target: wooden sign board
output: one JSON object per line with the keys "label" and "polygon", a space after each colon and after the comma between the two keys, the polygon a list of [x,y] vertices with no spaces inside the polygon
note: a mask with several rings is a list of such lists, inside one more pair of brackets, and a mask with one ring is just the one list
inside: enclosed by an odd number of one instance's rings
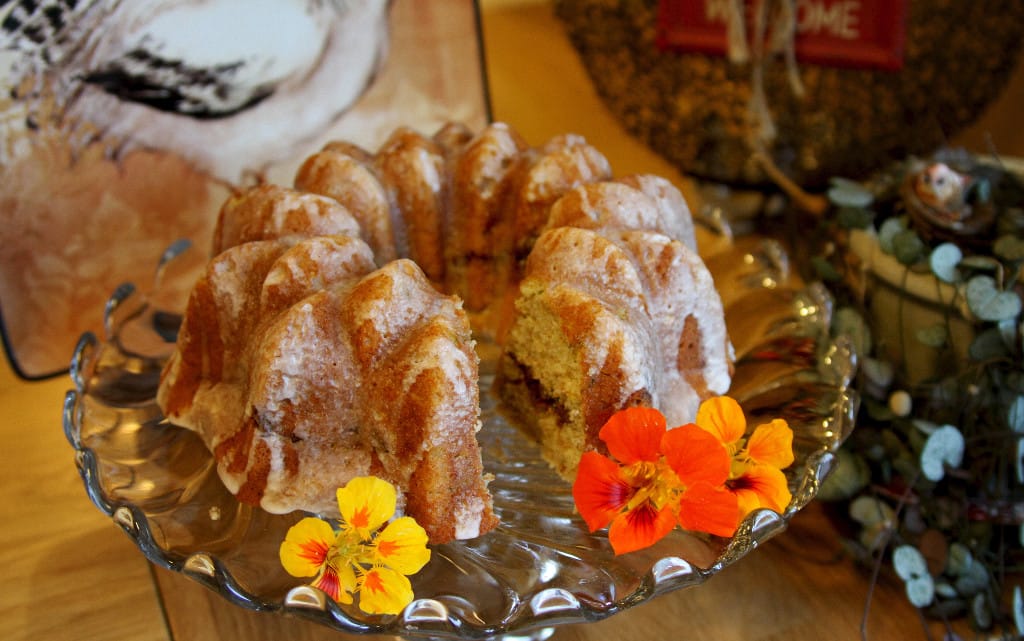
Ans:
{"label": "wooden sign board", "polygon": [[[895,70],[902,68],[907,0],[797,0],[795,52],[799,61],[820,65]],[[714,55],[725,55],[727,51],[727,28],[733,0],[661,0],[659,8],[658,45],[665,49]],[[748,2],[736,0],[745,9],[746,33],[753,34],[752,14],[760,0]]]}

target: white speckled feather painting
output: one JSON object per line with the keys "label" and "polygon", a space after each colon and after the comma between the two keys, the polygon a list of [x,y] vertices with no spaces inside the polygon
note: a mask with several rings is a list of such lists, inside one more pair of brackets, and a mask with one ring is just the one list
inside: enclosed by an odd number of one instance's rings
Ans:
{"label": "white speckled feather painting", "polygon": [[[103,303],[118,284],[132,280],[144,290],[165,247],[181,237],[193,241],[195,258],[206,259],[217,209],[232,189],[264,178],[288,185],[301,159],[332,139],[344,138],[374,150],[395,127],[406,124],[429,134],[450,119],[478,128],[489,120],[475,4],[453,0],[0,0],[0,67],[6,85],[0,103],[0,317],[7,354],[18,374],[32,379],[64,371],[78,337],[85,331],[101,331]],[[187,295],[187,277],[178,295]]]}

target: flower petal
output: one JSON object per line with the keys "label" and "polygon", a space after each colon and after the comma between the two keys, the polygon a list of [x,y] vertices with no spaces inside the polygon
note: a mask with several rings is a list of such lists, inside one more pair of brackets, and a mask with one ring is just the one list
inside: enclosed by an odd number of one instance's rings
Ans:
{"label": "flower petal", "polygon": [[731,460],[727,449],[716,436],[694,424],[688,424],[668,431],[662,440],[661,448],[664,453],[665,460],[686,487],[703,481],[712,485],[721,485],[728,477]]}
{"label": "flower petal", "polygon": [[318,518],[305,517],[289,529],[279,549],[279,557],[284,568],[290,575],[298,577],[314,576],[320,572],[327,562],[331,547],[334,543],[336,536],[330,524]]}
{"label": "flower petal", "polygon": [[741,518],[758,508],[768,508],[780,513],[784,511],[792,499],[787,480],[783,472],[775,467],[764,465],[751,465],[746,467],[743,473],[738,477],[729,481],[728,486],[738,498]]}
{"label": "flower petal", "polygon": [[700,404],[696,419],[696,424],[703,429],[715,435],[725,444],[734,443],[744,436],[746,429],[746,418],[737,401],[727,396],[711,397]]}
{"label": "flower petal", "polygon": [[357,590],[358,584],[354,565],[348,563],[336,568],[339,584],[342,590],[342,603],[352,603],[351,595]]}
{"label": "flower petal", "polygon": [[619,466],[612,460],[595,452],[587,452],[582,455],[573,487],[573,496],[578,511],[592,532],[606,526],[612,519],[626,504],[634,493],[633,488],[622,478]]}
{"label": "flower petal", "polygon": [[629,552],[649,547],[669,533],[675,527],[675,519],[670,505],[658,510],[651,504],[646,502],[636,508],[615,517],[612,521],[608,536],[616,556]]}
{"label": "flower petal", "polygon": [[345,487],[337,489],[337,498],[340,512],[347,526],[356,530],[363,540],[369,540],[371,534],[393,516],[396,508],[397,496],[395,488],[389,483],[377,477],[359,477],[352,479]]}
{"label": "flower petal", "polygon": [[747,456],[756,463],[770,465],[780,469],[785,468],[793,463],[794,457],[792,448],[793,432],[784,419],[775,419],[768,423],[759,425],[753,433],[747,443]]}
{"label": "flower petal", "polygon": [[355,585],[355,577],[349,565],[338,569],[332,564],[327,564],[322,573],[310,585],[321,590],[337,602],[344,604],[352,603],[352,591]]}
{"label": "flower petal", "polygon": [[658,410],[647,407],[631,407],[619,411],[612,415],[599,432],[599,437],[605,442],[612,457],[623,463],[628,464],[640,461],[657,461],[660,455],[659,448],[662,436],[666,430],[666,421],[664,415]]}
{"label": "flower petal", "polygon": [[361,579],[359,608],[370,614],[399,614],[415,598],[410,582],[403,574],[384,567],[373,567]]}
{"label": "flower petal", "polygon": [[680,497],[678,517],[680,526],[687,530],[710,533],[718,536],[729,537],[733,535],[740,520],[736,496],[721,486],[715,486],[708,483],[699,483],[687,488]]}
{"label": "flower petal", "polygon": [[428,538],[423,528],[413,518],[405,516],[397,519],[388,524],[375,538],[372,544],[375,552],[373,560],[403,574],[408,575],[416,573],[429,561],[431,554],[430,550],[426,547]]}

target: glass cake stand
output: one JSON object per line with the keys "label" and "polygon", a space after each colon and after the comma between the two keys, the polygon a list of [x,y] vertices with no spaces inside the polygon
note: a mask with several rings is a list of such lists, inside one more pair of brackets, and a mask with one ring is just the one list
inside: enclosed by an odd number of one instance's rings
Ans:
{"label": "glass cake stand", "polygon": [[702,252],[721,293],[738,361],[730,394],[742,404],[752,427],[772,417],[785,417],[794,431],[795,462],[786,472],[794,499],[782,515],[765,510],[750,514],[730,540],[675,531],[650,549],[614,556],[604,531],[591,534],[575,512],[570,486],[553,473],[540,457],[538,447],[501,417],[488,390],[492,368],[482,363],[483,428],[479,433],[485,470],[495,476],[490,486],[500,527],[476,539],[433,547],[432,560],[412,580],[416,599],[398,616],[374,616],[334,602],[282,570],[277,550],[288,528],[304,514],[274,515],[240,503],[222,486],[211,455],[196,434],[165,422],[154,398],[162,365],[172,348],[179,316],[160,308],[157,293],[187,245],[173,245],[158,263],[153,288],[145,293],[128,283],[117,289],[105,308],[103,339],[89,333],[80,339],[70,367],[74,387],[64,398],[63,425],[89,498],[125,532],[152,563],[183,574],[242,607],[297,616],[343,632],[479,640],[493,637],[546,638],[556,626],[600,620],[671,591],[698,586],[785,528],[793,515],[812,500],[833,463],[834,453],[853,428],[857,398],[850,386],[856,358],[846,341],[829,337],[832,302],[823,286],[798,283],[788,275],[787,256],[776,243],[756,236],[732,240],[726,229],[713,234],[701,228]]}

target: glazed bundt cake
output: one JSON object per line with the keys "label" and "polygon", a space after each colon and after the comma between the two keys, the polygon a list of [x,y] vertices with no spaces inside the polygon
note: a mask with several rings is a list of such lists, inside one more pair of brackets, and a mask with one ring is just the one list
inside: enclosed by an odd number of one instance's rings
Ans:
{"label": "glazed bundt cake", "polygon": [[693,224],[684,198],[669,181],[652,176],[613,177],[607,159],[578,135],[562,135],[534,149],[507,125],[496,122],[474,135],[461,125],[447,125],[429,138],[407,128],[396,130],[375,154],[345,142],[332,142],[302,163],[291,188],[263,184],[235,195],[223,205],[214,236],[213,257],[189,301],[175,353],[164,370],[158,400],[170,421],[198,431],[216,456],[221,477],[239,499],[274,512],[334,510],[334,490],[354,476],[373,473],[394,483],[403,495],[404,509],[425,527],[433,543],[477,536],[496,526],[475,435],[480,426],[477,347],[488,346],[497,368],[495,390],[509,415],[540,441],[545,458],[569,480],[583,451],[602,446],[595,435],[607,417],[622,407],[639,404],[659,406],[674,426],[693,421],[700,400],[729,389],[732,357],[718,294],[696,251]]}
{"label": "glazed bundt cake", "polygon": [[478,365],[467,318],[458,300],[439,293],[413,262],[403,258],[376,269],[370,248],[354,235],[301,236],[297,225],[322,233],[352,230],[352,219],[340,208],[328,208],[334,216],[329,225],[323,215],[324,197],[262,186],[224,204],[215,236],[228,246],[213,258],[191,293],[175,351],[165,368],[157,399],[170,421],[198,432],[215,455],[220,478],[240,500],[279,514],[299,509],[326,514],[337,513],[335,491],[356,476],[374,474],[400,487],[407,513],[414,515],[434,542],[474,537],[496,526],[474,435],[479,428]]}
{"label": "glazed bundt cake", "polygon": [[597,433],[610,416],[621,408],[638,405],[659,407],[672,427],[692,422],[702,399],[727,390],[731,379],[731,348],[724,328],[722,307],[708,272],[696,254],[682,243],[658,232],[633,229],[554,227],[541,235],[528,259],[513,324],[500,362],[500,392],[511,415],[537,438],[547,461],[567,480],[573,479],[582,452],[603,447]]}

